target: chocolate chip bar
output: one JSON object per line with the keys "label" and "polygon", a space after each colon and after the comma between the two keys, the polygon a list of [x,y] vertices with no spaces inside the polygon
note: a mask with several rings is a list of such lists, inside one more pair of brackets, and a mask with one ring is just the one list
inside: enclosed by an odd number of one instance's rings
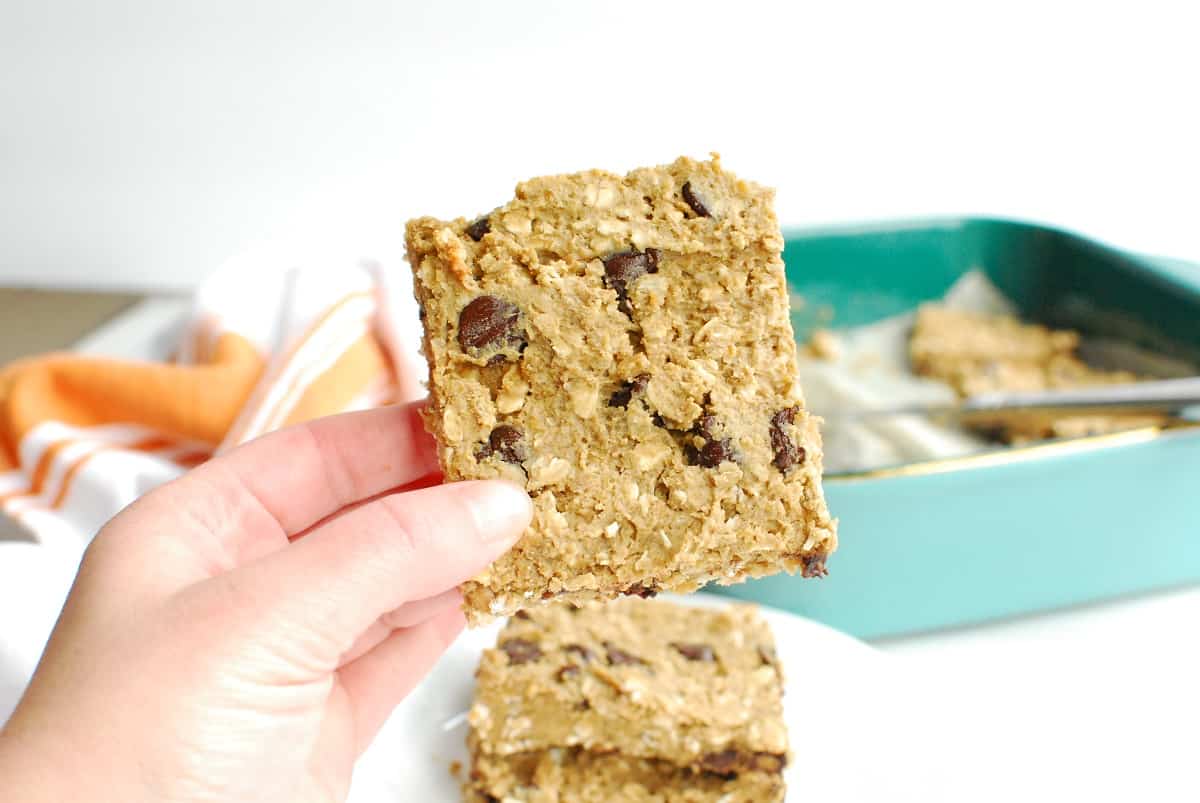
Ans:
{"label": "chocolate chip bar", "polygon": [[769,629],[751,606],[734,606],[718,611],[626,598],[613,603],[576,608],[565,603],[539,607],[512,619],[500,635],[496,648],[485,651],[478,670],[476,698],[469,714],[472,769],[466,788],[468,801],[589,801],[766,803],[784,800],[783,770],[788,760],[787,737],[782,715],[782,678]]}
{"label": "chocolate chip bar", "polygon": [[445,222],[425,217],[408,222],[406,241],[425,329],[424,348],[431,374],[427,425],[436,438],[446,480],[504,478],[526,487],[535,502],[534,522],[511,552],[464,587],[465,609],[472,625],[552,599],[580,601],[691,590],[711,581],[730,583],[783,570],[821,577],[837,537],[822,496],[820,440],[815,419],[805,411],[798,379],[773,192],[724,172],[715,156],[705,163],[682,158],[668,166],[636,170],[624,176],[598,171],[535,179],[518,185],[514,200],[482,217]]}
{"label": "chocolate chip bar", "polygon": [[[1136,375],[1125,371],[1099,371],[1088,366],[1078,357],[1079,333],[1069,330],[1056,330],[1003,315],[988,315],[931,304],[919,308],[910,341],[910,360],[914,373],[948,382],[961,397],[996,391],[1034,391],[1075,388],[1091,385],[1136,382]],[[1009,413],[973,423],[976,428],[1002,442],[1020,443],[1038,439],[1076,437],[1160,424],[1165,420],[1161,416],[1059,415],[1044,413]]]}

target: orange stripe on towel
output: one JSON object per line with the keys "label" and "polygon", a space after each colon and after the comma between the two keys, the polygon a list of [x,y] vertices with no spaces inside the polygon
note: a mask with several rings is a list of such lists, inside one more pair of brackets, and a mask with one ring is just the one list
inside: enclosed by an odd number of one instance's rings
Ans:
{"label": "orange stripe on towel", "polygon": [[42,423],[54,421],[82,429],[108,424],[133,424],[186,439],[215,444],[224,437],[262,373],[264,361],[255,345],[237,333],[224,332],[215,340],[210,363],[191,365],[136,362],[58,354],[15,364],[0,372],[0,449],[5,457],[0,462],[12,468],[21,465],[19,446],[25,436]]}
{"label": "orange stripe on towel", "polygon": [[327,414],[331,410],[344,410],[354,400],[382,376],[386,376],[390,370],[384,350],[372,335],[363,335],[352,345],[325,371],[310,383],[282,423],[282,427],[302,422]]}
{"label": "orange stripe on towel", "polygon": [[[288,397],[288,393],[278,396],[268,406],[268,400],[285,376],[294,370],[307,345],[329,324],[336,314],[354,301],[373,297],[371,293],[364,291],[357,291],[341,298],[312,323],[300,338],[290,348],[287,355],[272,371],[269,380],[263,379],[222,442],[222,448],[229,448],[262,434],[265,430],[254,425],[255,419],[270,421],[278,416],[278,402]],[[288,384],[288,390],[295,385],[294,377]]]}
{"label": "orange stripe on towel", "polygon": [[69,446],[78,442],[79,439],[71,438],[52,442],[41,454],[32,474],[29,485],[24,489],[10,492],[0,496],[0,505],[6,504],[13,499],[31,495],[35,496],[41,493],[44,484],[59,454]]}
{"label": "orange stripe on towel", "polygon": [[198,450],[173,457],[172,462],[185,469],[189,469],[194,468],[202,464],[212,457],[212,452],[209,450]]}
{"label": "orange stripe on towel", "polygon": [[[100,452],[118,450],[136,451],[149,454],[159,451],[179,448],[178,440],[156,434],[131,443],[110,443],[94,442],[84,453],[77,455],[62,473],[59,488],[48,507],[59,508],[69,493],[70,487],[78,474],[89,461]],[[61,459],[61,455],[67,447],[82,442],[84,439],[65,439],[52,443],[44,452],[40,459],[32,482],[25,488],[0,496],[0,505],[6,506],[10,503],[40,497],[47,489],[48,480]],[[183,454],[195,466],[208,457],[208,452],[197,450]],[[181,465],[176,459],[171,461]]]}

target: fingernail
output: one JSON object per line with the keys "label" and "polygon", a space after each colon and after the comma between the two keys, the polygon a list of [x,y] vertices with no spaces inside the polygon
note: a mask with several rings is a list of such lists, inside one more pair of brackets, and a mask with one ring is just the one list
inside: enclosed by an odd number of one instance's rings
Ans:
{"label": "fingernail", "polygon": [[500,480],[485,480],[475,483],[475,508],[479,523],[479,532],[485,543],[512,545],[522,534],[532,519],[532,503],[527,493],[515,484]]}

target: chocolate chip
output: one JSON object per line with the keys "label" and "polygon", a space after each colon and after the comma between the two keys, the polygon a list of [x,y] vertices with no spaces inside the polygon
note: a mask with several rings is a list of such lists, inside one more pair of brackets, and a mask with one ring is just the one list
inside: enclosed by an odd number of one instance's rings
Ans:
{"label": "chocolate chip", "polygon": [[657,249],[646,249],[645,252],[628,251],[611,255],[603,260],[605,270],[609,286],[615,290],[618,296],[620,307],[625,314],[632,314],[627,302],[629,285],[644,274],[656,272],[660,254]]}
{"label": "chocolate chip", "polygon": [[728,749],[722,751],[710,753],[703,756],[700,762],[701,769],[724,775],[733,772],[739,764],[739,755],[736,750]]}
{"label": "chocolate chip", "polygon": [[708,468],[715,468],[725,461],[735,461],[735,453],[732,442],[728,439],[709,441],[698,449],[692,447],[691,453],[693,464]]}
{"label": "chocolate chip", "polygon": [[731,777],[738,772],[747,770],[775,774],[781,773],[787,762],[786,755],[766,752],[740,753],[733,748],[708,754],[701,758],[700,767],[709,772],[724,776]]}
{"label": "chocolate chip", "polygon": [[685,658],[690,661],[705,662],[715,662],[716,658],[715,653],[710,645],[704,644],[672,643],[671,646]]}
{"label": "chocolate chip", "polygon": [[563,682],[566,678],[576,676],[581,672],[580,667],[574,664],[568,664],[561,667],[556,673],[555,677],[558,682]]}
{"label": "chocolate chip", "polygon": [[795,443],[784,428],[793,424],[799,408],[791,407],[780,410],[773,415],[770,422],[770,441],[774,453],[773,464],[786,475],[795,466],[803,464],[806,457],[806,450]]}
{"label": "chocolate chip", "polygon": [[585,646],[577,644],[569,644],[563,647],[565,652],[576,656],[582,663],[590,663],[595,655]]}
{"label": "chocolate chip", "polygon": [[796,465],[803,464],[806,458],[806,451],[804,447],[796,446],[792,455],[792,465]]}
{"label": "chocolate chip", "polygon": [[798,408],[794,406],[787,408],[781,409],[772,416],[771,421],[772,428],[782,430],[785,426],[793,424]]}
{"label": "chocolate chip", "polygon": [[718,420],[716,416],[711,414],[707,414],[700,417],[695,424],[695,431],[706,440],[712,440],[719,438],[718,425]]}
{"label": "chocolate chip", "polygon": [[826,553],[815,553],[801,557],[802,565],[801,573],[803,578],[816,578],[828,576],[828,571],[825,564],[828,557]]}
{"label": "chocolate chip", "polygon": [[525,343],[525,336],[519,324],[520,310],[516,305],[494,296],[486,295],[475,298],[462,309],[459,316],[458,341],[463,351],[474,354],[486,349],[521,348]]}
{"label": "chocolate chip", "polygon": [[609,407],[617,407],[626,408],[634,395],[643,392],[647,386],[651,375],[643,373],[638,375],[631,380],[624,382],[621,387],[610,396]]}
{"label": "chocolate chip", "polygon": [[684,200],[697,216],[710,218],[711,214],[704,204],[694,192],[690,182],[684,183],[681,189],[681,193]]}
{"label": "chocolate chip", "polygon": [[632,396],[632,391],[628,382],[611,395],[608,404],[609,407],[613,407],[626,408],[631,400]]}
{"label": "chocolate chip", "polygon": [[618,648],[608,642],[604,642],[608,664],[613,666],[624,665],[645,665],[646,662],[642,659]]}
{"label": "chocolate chip", "polygon": [[519,465],[526,459],[527,455],[522,431],[510,425],[502,424],[493,429],[489,437],[488,453],[497,455],[506,462]]}
{"label": "chocolate chip", "polygon": [[540,659],[543,653],[537,644],[526,639],[514,638],[500,643],[499,648],[507,654],[510,665],[518,665],[528,663]]}
{"label": "chocolate chip", "polygon": [[708,468],[716,468],[721,462],[736,460],[736,453],[731,440],[723,436],[721,423],[716,415],[706,414],[697,419],[691,433],[704,441],[698,446],[694,443],[685,443],[684,449],[685,455],[690,465],[698,465]]}
{"label": "chocolate chip", "polygon": [[490,221],[488,217],[484,216],[474,221],[466,227],[466,233],[473,241],[478,242],[483,238],[483,236],[490,232]]}
{"label": "chocolate chip", "polygon": [[630,596],[637,596],[644,599],[656,597],[659,592],[658,588],[637,583],[625,589],[623,594]]}
{"label": "chocolate chip", "polygon": [[524,610],[519,610],[514,614],[514,618],[522,620],[530,620],[531,618],[530,614]]}
{"label": "chocolate chip", "polygon": [[666,422],[663,418],[659,413],[655,412],[652,416],[652,422],[656,427],[663,428],[667,428]]}

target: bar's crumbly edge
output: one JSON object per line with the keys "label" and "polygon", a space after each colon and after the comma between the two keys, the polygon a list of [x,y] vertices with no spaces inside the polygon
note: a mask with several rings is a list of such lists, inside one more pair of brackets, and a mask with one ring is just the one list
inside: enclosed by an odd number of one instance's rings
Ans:
{"label": "bar's crumbly edge", "polygon": [[503,800],[524,800],[530,793],[569,793],[570,799],[586,802],[612,800],[613,790],[628,790],[630,784],[645,791],[647,800],[673,799],[669,792],[686,794],[688,801],[722,803],[775,803],[784,799],[786,786],[783,776],[787,758],[768,754],[744,757],[722,754],[712,756],[708,767],[681,766],[665,759],[651,759],[625,756],[618,752],[600,753],[579,748],[560,748],[501,756],[486,753],[476,743],[472,747],[472,768],[463,786],[465,800],[487,803]]}

